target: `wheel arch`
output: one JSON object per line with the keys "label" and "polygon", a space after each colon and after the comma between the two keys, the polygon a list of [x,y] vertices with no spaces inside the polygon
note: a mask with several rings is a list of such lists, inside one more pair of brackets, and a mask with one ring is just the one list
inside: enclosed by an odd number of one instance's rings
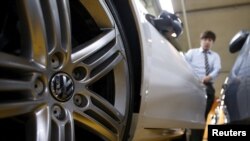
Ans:
{"label": "wheel arch", "polygon": [[127,47],[130,57],[131,58],[128,58],[131,63],[132,73],[133,82],[134,84],[132,90],[133,88],[134,95],[133,112],[138,113],[140,108],[140,103],[141,97],[140,99],[141,79],[141,74],[142,70],[141,63],[142,65],[141,59],[140,42],[138,32],[131,8],[129,4],[129,1],[125,0],[118,0],[120,1],[114,0],[106,0],[108,4],[109,3],[112,3],[115,8],[117,15],[121,22],[116,23],[123,28],[120,29],[124,32],[120,34],[122,34],[121,37],[128,42],[124,43]]}

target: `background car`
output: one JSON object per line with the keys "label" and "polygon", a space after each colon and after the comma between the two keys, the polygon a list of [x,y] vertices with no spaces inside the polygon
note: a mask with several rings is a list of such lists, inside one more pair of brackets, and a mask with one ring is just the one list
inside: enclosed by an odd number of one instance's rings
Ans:
{"label": "background car", "polygon": [[146,18],[143,9],[136,0],[129,1],[125,0],[41,0],[10,0],[1,2],[0,6],[2,10],[0,19],[0,116],[1,140],[61,141],[88,140],[100,141],[105,140],[115,141],[128,140],[144,140],[145,136],[149,139],[145,131],[157,129],[164,132],[167,136],[176,135],[176,129],[195,128],[202,128],[204,124],[204,116],[206,101],[204,86],[199,81],[181,54]]}
{"label": "background car", "polygon": [[235,34],[235,35],[231,40],[229,46],[229,51],[232,53],[238,53],[238,55],[231,71],[228,77],[228,82],[225,93],[225,103],[227,107],[231,123],[240,123],[249,124],[250,114],[250,104],[249,102],[250,98],[249,96],[250,90],[249,86],[250,82],[250,67],[249,62],[250,58],[249,54],[250,48],[250,40],[249,31],[245,30],[242,30]]}

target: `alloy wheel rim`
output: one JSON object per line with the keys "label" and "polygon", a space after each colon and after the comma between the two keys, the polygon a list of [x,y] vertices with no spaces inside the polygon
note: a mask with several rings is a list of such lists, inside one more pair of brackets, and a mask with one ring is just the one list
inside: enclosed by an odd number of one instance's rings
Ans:
{"label": "alloy wheel rim", "polygon": [[[1,80],[0,92],[5,96],[0,102],[0,118],[2,119],[25,116],[31,128],[35,127],[36,131],[31,131],[33,135],[27,140],[77,140],[75,136],[76,132],[76,126],[80,126],[87,130],[91,130],[92,133],[102,139],[109,140],[121,140],[123,135],[127,119],[130,95],[129,89],[128,67],[124,45],[117,27],[109,9],[104,1],[87,1],[47,0],[45,1],[24,0],[19,1],[17,15],[19,16],[17,25],[20,32],[20,49],[17,49],[16,53],[5,51],[1,51],[0,60],[0,67],[4,70],[1,76]],[[73,25],[79,25],[73,22],[78,17],[72,14],[79,7],[83,8],[92,19],[87,19],[92,24],[100,30],[88,34],[93,34],[83,41],[79,41],[78,36],[83,34],[76,32],[85,32],[75,30]],[[107,92],[103,92],[99,90],[100,85],[108,86],[111,90]],[[102,16],[95,14],[93,8],[97,8]],[[111,96],[107,93],[111,91]],[[57,82],[57,77],[60,77]],[[7,33],[2,32],[3,35]]]}

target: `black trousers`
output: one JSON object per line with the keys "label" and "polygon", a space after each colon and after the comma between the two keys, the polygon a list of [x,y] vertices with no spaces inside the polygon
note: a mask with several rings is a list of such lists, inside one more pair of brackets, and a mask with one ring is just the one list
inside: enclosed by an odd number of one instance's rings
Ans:
{"label": "black trousers", "polygon": [[[215,90],[212,84],[213,83],[209,83],[204,85],[206,85],[206,86],[207,102],[205,114],[204,117],[205,115],[205,119],[207,119],[207,117],[212,107],[213,101],[214,103],[215,94]],[[204,129],[193,129],[191,130],[190,141],[202,141],[203,137]]]}

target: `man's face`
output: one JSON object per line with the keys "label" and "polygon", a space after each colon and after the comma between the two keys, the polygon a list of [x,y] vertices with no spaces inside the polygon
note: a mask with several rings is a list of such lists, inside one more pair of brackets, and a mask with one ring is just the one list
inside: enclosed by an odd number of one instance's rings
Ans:
{"label": "man's face", "polygon": [[200,43],[202,48],[205,50],[209,50],[213,45],[214,41],[210,38],[204,38],[202,39],[201,39]]}

